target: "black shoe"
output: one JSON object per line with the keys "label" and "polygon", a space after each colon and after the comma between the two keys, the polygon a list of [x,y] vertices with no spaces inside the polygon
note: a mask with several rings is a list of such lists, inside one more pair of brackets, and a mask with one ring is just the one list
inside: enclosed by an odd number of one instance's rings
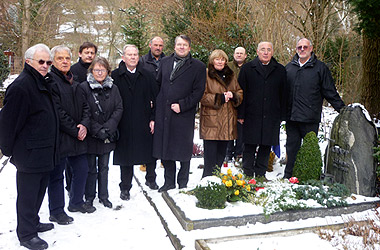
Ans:
{"label": "black shoe", "polygon": [[54,228],[54,224],[52,223],[39,223],[37,226],[37,232],[45,232],[53,229]]}
{"label": "black shoe", "polygon": [[93,206],[93,200],[86,200],[85,202],[86,206]]}
{"label": "black shoe", "polygon": [[69,211],[72,212],[90,213],[92,213],[96,211],[96,209],[95,207],[90,205],[91,204],[82,203],[84,204],[82,204],[78,206],[69,205],[68,208]]}
{"label": "black shoe", "polygon": [[175,185],[166,185],[162,186],[161,188],[159,188],[158,192],[162,192],[170,190],[175,188]]}
{"label": "black shoe", "polygon": [[74,220],[73,218],[69,216],[64,212],[56,215],[50,215],[49,219],[51,222],[55,222],[59,224],[60,225],[66,225],[71,224]]}
{"label": "black shoe", "polygon": [[112,203],[107,199],[99,199],[99,202],[105,206],[105,207],[112,208]]}
{"label": "black shoe", "polygon": [[145,184],[146,185],[151,189],[154,190],[156,190],[160,187],[156,184],[155,180],[154,182],[150,182],[146,181]]}
{"label": "black shoe", "polygon": [[20,245],[32,250],[40,250],[47,249],[48,247],[48,243],[37,236],[31,239],[26,241],[20,242]]}
{"label": "black shoe", "polygon": [[122,200],[130,200],[130,195],[129,191],[125,190],[123,190],[122,192],[121,190],[120,197]]}

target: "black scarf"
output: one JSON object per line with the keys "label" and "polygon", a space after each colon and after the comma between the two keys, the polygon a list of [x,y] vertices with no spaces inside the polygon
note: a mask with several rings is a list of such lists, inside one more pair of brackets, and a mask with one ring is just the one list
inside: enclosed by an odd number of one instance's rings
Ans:
{"label": "black scarf", "polygon": [[184,57],[179,57],[175,52],[174,55],[174,59],[176,63],[176,64],[172,71],[170,75],[170,81],[172,81],[174,79],[175,75],[179,70],[186,62],[190,57],[190,53],[188,53],[188,55]]}

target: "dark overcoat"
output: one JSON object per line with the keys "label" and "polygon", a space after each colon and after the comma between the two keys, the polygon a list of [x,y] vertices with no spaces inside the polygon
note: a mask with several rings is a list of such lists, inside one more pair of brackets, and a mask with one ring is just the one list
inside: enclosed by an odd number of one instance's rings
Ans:
{"label": "dark overcoat", "polygon": [[[90,113],[91,113],[89,134],[87,137],[87,145],[88,147],[87,152],[90,154],[97,154],[99,155],[108,153],[115,149],[116,143],[107,141],[103,139],[102,140],[97,137],[102,129],[106,130],[109,134],[113,134],[116,131],[123,112],[122,100],[117,86],[113,84],[111,76],[107,76],[102,85],[96,81],[91,73],[89,73],[87,81],[81,83],[79,87],[86,99],[90,108]],[[98,101],[101,109],[100,111],[96,101]],[[97,99],[95,100],[94,95]]]}
{"label": "dark overcoat", "polygon": [[45,79],[51,76],[48,74],[44,77],[26,62],[25,67],[21,73],[7,89],[5,94],[4,105],[0,112],[0,147],[4,155],[11,156],[11,161],[16,167],[18,171],[28,173],[39,173],[52,171],[59,160],[58,148],[59,126],[58,114],[54,107],[50,86]]}
{"label": "dark overcoat", "polygon": [[[87,129],[87,134],[90,126],[90,111],[86,100],[79,89],[78,90],[79,83],[74,81],[70,82],[63,73],[53,66],[51,66],[51,74],[53,81],[51,82],[52,86],[54,100],[57,107],[60,121],[60,154],[61,158],[69,156],[75,156],[87,153],[87,145],[86,138],[83,142],[77,138],[79,129],[78,124],[84,125]],[[72,74],[69,70],[68,75]]]}
{"label": "dark overcoat", "polygon": [[249,144],[274,145],[279,145],[279,134],[281,121],[286,119],[286,101],[287,97],[286,80],[286,71],[283,65],[279,64],[273,57],[268,65],[264,67],[257,56],[255,59],[245,64],[240,71],[238,81],[243,91],[243,101],[238,110],[238,119],[244,119],[243,128],[243,142]]}
{"label": "dark overcoat", "polygon": [[82,82],[87,80],[88,69],[91,64],[92,63],[85,63],[80,57],[78,61],[78,62],[72,65],[70,69],[74,77],[74,81],[79,82],[77,83],[82,83]]}
{"label": "dark overcoat", "polygon": [[114,153],[114,164],[126,166],[149,163],[155,161],[152,155],[152,146],[153,136],[150,132],[149,122],[154,120],[155,98],[158,92],[158,88],[153,75],[144,69],[140,63],[137,66],[135,74],[135,82],[131,81],[127,74],[126,64],[122,61],[117,69],[114,70],[111,75],[114,80],[114,84],[118,87],[123,103],[123,113],[118,127],[120,133],[120,137],[117,143]]}
{"label": "dark overcoat", "polygon": [[[192,155],[193,145],[194,125],[196,108],[204,93],[206,80],[206,68],[204,64],[198,60],[194,59],[190,57],[179,70],[171,82],[170,75],[172,71],[174,63],[174,54],[162,59],[160,68],[157,76],[157,80],[160,87],[160,91],[157,97],[156,120],[154,137],[153,156],[159,159],[165,160],[184,161],[189,161]],[[179,102],[180,108],[180,113],[176,113],[171,110],[171,104]]]}
{"label": "dark overcoat", "polygon": [[[149,51],[146,55],[142,56],[139,60],[139,63],[143,64],[144,68],[150,72],[151,72],[154,77],[156,77],[158,72],[159,68],[155,62],[152,60],[154,60],[151,53],[151,50],[149,50]],[[163,52],[160,56],[161,60],[164,56],[165,58],[165,54]]]}

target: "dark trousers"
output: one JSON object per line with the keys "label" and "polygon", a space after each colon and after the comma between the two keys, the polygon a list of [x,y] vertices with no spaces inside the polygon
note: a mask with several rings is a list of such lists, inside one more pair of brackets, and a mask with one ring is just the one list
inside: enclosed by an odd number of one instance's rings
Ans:
{"label": "dark trousers", "polygon": [[[243,157],[243,170],[246,176],[253,176],[255,173],[255,176],[265,176],[266,171],[268,167],[269,156],[271,148],[271,146],[266,145],[250,144],[246,144],[245,142],[244,146]],[[257,152],[256,153],[257,146],[258,148]]]}
{"label": "dark trousers", "polygon": [[[133,169],[133,165],[123,165],[125,166],[120,165],[121,175],[121,181],[119,185],[121,191],[125,191],[125,190],[129,191],[132,187]],[[147,182],[155,182],[156,178],[155,167],[156,169],[156,161],[149,163],[145,163],[146,167],[146,175],[145,177]]]}
{"label": "dark trousers", "polygon": [[73,172],[70,190],[70,199],[69,204],[71,205],[78,206],[84,203],[83,199],[88,171],[88,167],[87,156],[86,154],[75,156],[70,156],[66,158],[61,159],[60,163],[55,168],[51,173],[48,187],[49,205],[50,215],[56,215],[64,212],[64,207],[65,203],[64,198],[64,187],[63,180],[64,182],[63,172],[65,168],[67,159],[72,168]]}
{"label": "dark trousers", "polygon": [[108,177],[109,167],[108,165],[109,161],[110,153],[103,154],[87,154],[88,164],[88,169],[89,167],[88,174],[86,183],[85,194],[85,199],[92,201],[95,199],[96,193],[96,183],[98,180],[98,195],[99,199],[108,199],[109,196],[108,191]]}
{"label": "dark trousers", "polygon": [[307,123],[291,121],[287,121],[286,124],[287,141],[286,142],[287,162],[284,175],[284,178],[288,178],[292,177],[293,170],[295,161],[296,160],[296,156],[300,148],[302,139],[304,138],[307,133],[313,131],[318,134],[319,123]]}
{"label": "dark trousers", "polygon": [[[163,185],[170,186],[175,186],[176,174],[176,163],[175,161],[167,160],[162,160],[162,163],[164,167],[164,172],[165,184]],[[180,188],[186,187],[189,179],[190,161],[185,161],[187,162],[180,162],[181,167],[178,173],[177,182],[178,183]]]}
{"label": "dark trousers", "polygon": [[232,159],[233,156],[236,160],[237,157],[242,155],[243,151],[243,143],[242,139],[243,135],[243,125],[238,122],[237,125],[237,132],[238,136],[236,140],[232,140],[228,142],[226,153],[226,156],[231,159]]}
{"label": "dark trousers", "polygon": [[216,166],[221,167],[223,163],[225,157],[227,145],[229,141],[213,140],[204,140],[204,168],[202,178],[208,176],[212,176],[214,171],[216,168]]}
{"label": "dark trousers", "polygon": [[69,193],[70,191],[72,176],[72,168],[67,159],[66,161],[65,172],[63,173],[65,173],[66,189]]}
{"label": "dark trousers", "polygon": [[38,214],[48,185],[50,172],[42,173],[26,173],[17,171],[16,177],[17,193],[16,209],[17,213],[17,228],[16,230],[18,238],[21,242],[29,240],[37,236],[37,226],[40,221]]}

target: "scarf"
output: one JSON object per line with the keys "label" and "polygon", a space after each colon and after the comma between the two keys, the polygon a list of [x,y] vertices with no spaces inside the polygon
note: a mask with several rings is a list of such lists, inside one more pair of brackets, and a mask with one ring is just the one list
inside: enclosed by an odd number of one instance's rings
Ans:
{"label": "scarf", "polygon": [[174,79],[175,75],[186,62],[190,57],[190,52],[187,56],[183,57],[179,57],[175,52],[174,55],[174,59],[176,63],[176,64],[172,71],[170,75],[170,81],[172,81]]}

